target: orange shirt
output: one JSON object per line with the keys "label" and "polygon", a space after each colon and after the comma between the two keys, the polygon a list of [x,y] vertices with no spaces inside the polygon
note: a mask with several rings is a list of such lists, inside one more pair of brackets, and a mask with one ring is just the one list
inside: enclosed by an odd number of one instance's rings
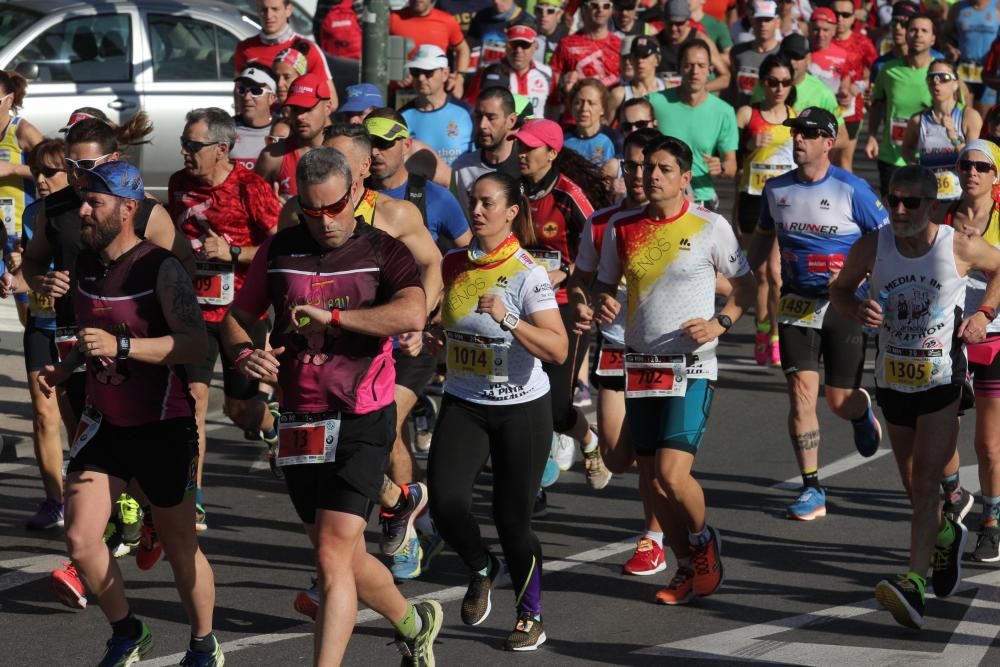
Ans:
{"label": "orange shirt", "polygon": [[464,40],[460,25],[452,15],[437,9],[432,9],[427,16],[416,16],[409,7],[399,11],[392,11],[390,18],[390,34],[411,38],[415,42],[414,53],[421,44],[431,44],[437,46],[447,53],[450,48],[456,46]]}

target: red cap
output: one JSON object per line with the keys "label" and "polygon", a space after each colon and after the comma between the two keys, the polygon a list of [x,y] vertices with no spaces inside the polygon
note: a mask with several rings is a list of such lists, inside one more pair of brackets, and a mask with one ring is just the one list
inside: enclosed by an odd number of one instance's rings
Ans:
{"label": "red cap", "polygon": [[520,140],[525,145],[530,148],[535,148],[544,145],[558,152],[563,148],[563,132],[559,124],[551,120],[543,119],[533,119],[525,122],[521,129],[514,134],[512,138]]}
{"label": "red cap", "polygon": [[320,75],[313,73],[308,73],[297,78],[291,83],[287,97],[285,101],[285,106],[294,106],[306,108],[313,108],[319,101],[332,99],[328,81]]}
{"label": "red cap", "polygon": [[515,24],[506,29],[507,41],[515,41],[534,42],[537,37],[537,31],[529,25],[521,24]]}
{"label": "red cap", "polygon": [[836,17],[832,9],[828,7],[820,7],[813,10],[811,17],[811,22],[817,23],[822,22],[827,22],[836,25]]}

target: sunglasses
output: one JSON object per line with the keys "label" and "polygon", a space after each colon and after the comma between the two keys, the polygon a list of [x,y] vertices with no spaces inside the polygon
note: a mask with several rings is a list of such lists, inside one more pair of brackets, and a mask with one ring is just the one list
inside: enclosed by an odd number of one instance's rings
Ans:
{"label": "sunglasses", "polygon": [[854,12],[834,12],[834,13],[838,18],[845,19],[850,18],[854,16]]}
{"label": "sunglasses", "polygon": [[624,173],[633,174],[637,172],[643,165],[643,163],[629,160],[625,160],[621,162],[621,168]]}
{"label": "sunglasses", "polygon": [[110,157],[113,154],[107,154],[94,158],[75,160],[65,157],[63,159],[64,163],[67,167],[72,169],[89,171],[92,170],[105,159]]}
{"label": "sunglasses", "polygon": [[598,11],[602,10],[606,11],[612,9],[612,3],[608,2],[590,2],[587,6],[593,11]]}
{"label": "sunglasses", "polygon": [[284,141],[288,137],[284,136],[272,135],[267,135],[265,138],[265,143],[268,145],[273,145]]}
{"label": "sunglasses", "polygon": [[901,202],[907,210],[916,210],[921,206],[924,200],[922,197],[900,197],[890,194],[887,199],[890,209],[896,209]]}
{"label": "sunglasses", "polygon": [[766,77],[763,81],[764,84],[771,88],[791,88],[793,84],[793,79],[778,79],[774,77]]}
{"label": "sunglasses", "polygon": [[831,138],[833,137],[821,129],[815,128],[793,128],[790,133],[794,136],[800,136],[804,139],[809,140],[814,140],[820,138]]}
{"label": "sunglasses", "polygon": [[639,120],[632,122],[625,122],[621,124],[621,128],[626,132],[630,132],[639,129],[644,129],[651,126],[654,121],[650,120]]}
{"label": "sunglasses", "polygon": [[315,218],[333,217],[341,213],[347,206],[350,202],[350,189],[349,187],[341,199],[331,204],[318,208],[310,207],[300,199],[300,207],[303,213],[307,216]]}
{"label": "sunglasses", "polygon": [[35,171],[36,176],[42,176],[48,179],[53,178],[56,174],[65,172],[67,170],[58,168],[46,166],[42,168]]}
{"label": "sunglasses", "polygon": [[679,28],[689,25],[689,21],[686,19],[685,20],[673,21],[669,22],[672,27]]}
{"label": "sunglasses", "polygon": [[956,76],[949,72],[937,72],[928,74],[926,78],[928,82],[935,83],[944,83],[958,80]]}
{"label": "sunglasses", "polygon": [[180,137],[180,144],[183,150],[188,153],[191,154],[197,153],[206,147],[210,146],[223,144],[224,142],[215,141],[213,142],[200,142],[187,139]]}
{"label": "sunglasses", "polygon": [[256,98],[268,93],[272,92],[268,87],[259,85],[255,86],[238,85],[236,88],[236,92],[241,98],[249,93],[251,97]]}
{"label": "sunglasses", "polygon": [[986,161],[977,161],[965,159],[958,160],[958,169],[965,172],[970,172],[974,170],[978,173],[988,173],[994,169],[994,166],[990,163]]}
{"label": "sunglasses", "polygon": [[421,77],[427,78],[431,78],[438,70],[438,69],[425,70],[425,69],[410,68],[409,70],[413,78],[417,79]]}
{"label": "sunglasses", "polygon": [[508,40],[507,45],[510,48],[516,50],[526,50],[531,48],[534,44],[534,42],[529,42],[521,40]]}
{"label": "sunglasses", "polygon": [[562,10],[552,6],[535,6],[535,14],[553,15]]}

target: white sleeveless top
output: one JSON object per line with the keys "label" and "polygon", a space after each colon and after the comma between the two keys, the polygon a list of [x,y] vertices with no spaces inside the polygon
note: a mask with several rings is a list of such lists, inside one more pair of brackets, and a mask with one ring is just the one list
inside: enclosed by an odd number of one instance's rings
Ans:
{"label": "white sleeveless top", "polygon": [[955,263],[953,248],[954,231],[950,226],[939,225],[933,247],[921,257],[909,258],[899,254],[891,225],[879,228],[876,260],[871,279],[871,291],[883,303],[884,321],[878,332],[875,377],[877,387],[907,393],[915,393],[946,385],[962,383],[967,365],[964,348],[955,335],[961,322],[966,289],[966,278],[960,275]]}

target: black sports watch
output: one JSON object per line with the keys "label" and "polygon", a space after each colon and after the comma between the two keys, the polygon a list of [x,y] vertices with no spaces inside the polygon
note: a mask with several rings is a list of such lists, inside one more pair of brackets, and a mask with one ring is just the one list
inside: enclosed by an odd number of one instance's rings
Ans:
{"label": "black sports watch", "polygon": [[237,262],[242,250],[241,246],[234,245],[230,245],[229,249],[232,260],[235,264]]}
{"label": "black sports watch", "polygon": [[128,358],[130,351],[130,338],[126,335],[121,335],[117,337],[117,349],[116,360],[123,361]]}
{"label": "black sports watch", "polygon": [[727,331],[733,326],[733,320],[728,316],[720,313],[716,315],[714,319],[716,319],[723,328]]}

